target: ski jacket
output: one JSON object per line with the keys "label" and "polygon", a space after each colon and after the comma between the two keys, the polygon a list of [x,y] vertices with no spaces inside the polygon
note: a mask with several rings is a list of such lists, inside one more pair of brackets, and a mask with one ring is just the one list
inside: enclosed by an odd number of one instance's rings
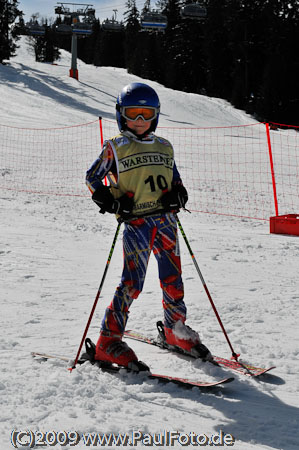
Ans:
{"label": "ski jacket", "polygon": [[92,193],[101,185],[103,184],[102,180],[107,176],[111,187],[111,193],[117,199],[127,192],[134,192],[134,203],[133,214],[137,216],[147,215],[162,210],[160,199],[163,194],[166,190],[171,190],[172,183],[181,183],[181,179],[175,164],[173,148],[169,141],[152,133],[140,140],[133,133],[126,131],[104,142],[103,148],[100,156],[91,166],[86,175],[86,183]]}

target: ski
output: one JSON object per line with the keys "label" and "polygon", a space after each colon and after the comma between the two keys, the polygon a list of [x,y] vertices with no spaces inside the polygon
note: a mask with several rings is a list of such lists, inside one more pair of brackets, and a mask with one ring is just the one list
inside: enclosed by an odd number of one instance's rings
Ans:
{"label": "ski", "polygon": [[[208,362],[220,367],[222,367],[231,370],[240,374],[255,377],[259,376],[266,373],[275,368],[275,365],[267,368],[262,368],[249,364],[236,361],[237,360],[228,359],[216,356],[213,356],[213,360]],[[156,346],[165,350],[180,354],[195,359],[192,355],[186,353],[178,347],[174,347],[168,346],[161,340],[154,339],[146,336],[138,332],[131,330],[129,330],[124,333],[125,337]],[[157,327],[159,323],[161,327],[161,322],[158,322]]]}
{"label": "ski", "polygon": [[[189,389],[196,387],[200,388],[212,388],[212,387],[232,382],[235,379],[232,377],[228,377],[220,380],[208,382],[202,381],[195,381],[188,379],[184,378],[158,374],[153,373],[149,372],[138,372],[147,379],[156,380],[160,383],[172,383],[184,388]],[[127,368],[99,361],[93,362],[86,359],[79,359],[77,364],[82,364],[88,362],[94,365],[98,366],[101,371],[113,374],[120,373],[129,373],[138,375],[138,373],[134,372]],[[52,359],[56,359],[71,363],[71,358],[63,356],[49,354],[45,353],[35,352],[31,352],[31,355],[36,358],[39,358],[45,360]]]}

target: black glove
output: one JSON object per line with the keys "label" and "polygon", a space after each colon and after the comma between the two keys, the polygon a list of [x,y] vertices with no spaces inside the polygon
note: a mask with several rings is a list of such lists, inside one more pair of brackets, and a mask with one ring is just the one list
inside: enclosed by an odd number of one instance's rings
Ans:
{"label": "black glove", "polygon": [[134,197],[133,193],[129,192],[127,192],[119,198],[114,200],[113,205],[112,203],[111,211],[107,211],[109,212],[120,215],[123,219],[127,219],[132,215],[132,211],[134,206],[134,201],[133,197]]}
{"label": "black glove", "polygon": [[107,212],[115,214],[119,214],[124,219],[128,218],[131,214],[134,206],[133,193],[128,192],[116,200],[111,193],[109,187],[103,185],[94,192],[92,196],[92,200],[99,206],[100,210],[99,212],[103,214]]}
{"label": "black glove", "polygon": [[172,190],[165,193],[161,198],[161,202],[163,207],[165,211],[178,211],[180,208],[184,208],[188,200],[188,195],[187,191],[183,185],[181,184],[177,184],[172,186]]}

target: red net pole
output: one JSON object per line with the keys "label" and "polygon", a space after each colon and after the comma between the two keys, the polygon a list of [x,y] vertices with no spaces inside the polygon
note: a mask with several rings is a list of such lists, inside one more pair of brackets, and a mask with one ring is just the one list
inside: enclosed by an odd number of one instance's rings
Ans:
{"label": "red net pole", "polygon": [[272,182],[274,199],[275,211],[277,217],[278,215],[278,205],[276,187],[276,183],[275,176],[273,159],[271,141],[270,134],[269,123],[267,123],[265,124],[266,128],[267,140],[269,153]]}
{"label": "red net pole", "polygon": [[99,117],[100,134],[101,142],[101,147],[103,147],[103,141],[104,143],[103,134],[103,130],[102,121],[102,117]]}
{"label": "red net pole", "polygon": [[[100,115],[99,120],[100,131],[100,135],[101,149],[103,146],[104,141],[103,134],[102,118]],[[106,186],[108,185],[107,177],[105,177],[104,180],[105,187]]]}

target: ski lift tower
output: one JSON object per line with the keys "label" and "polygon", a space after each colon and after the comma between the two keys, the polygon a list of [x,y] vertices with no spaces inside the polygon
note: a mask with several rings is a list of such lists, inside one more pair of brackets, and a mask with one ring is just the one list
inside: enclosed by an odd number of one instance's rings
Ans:
{"label": "ski lift tower", "polygon": [[[71,59],[70,77],[74,78],[78,80],[77,57],[77,36],[84,36],[92,34],[92,24],[95,19],[95,10],[91,4],[85,4],[58,2],[55,8],[55,14],[62,15],[65,17],[70,19],[71,24],[71,28],[70,32],[72,36],[71,49],[72,58]],[[80,21],[80,16],[83,16],[81,23]],[[59,29],[56,30],[59,32]]]}

